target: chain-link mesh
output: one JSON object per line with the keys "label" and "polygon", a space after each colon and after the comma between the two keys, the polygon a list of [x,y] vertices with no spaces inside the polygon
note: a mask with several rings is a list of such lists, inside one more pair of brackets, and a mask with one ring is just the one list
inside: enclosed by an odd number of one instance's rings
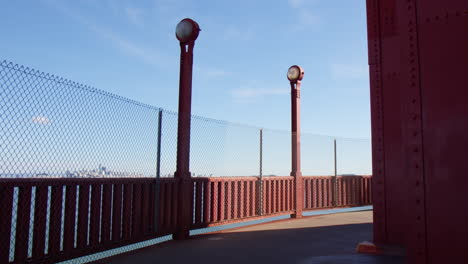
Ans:
{"label": "chain-link mesh", "polygon": [[348,138],[336,138],[337,171],[338,175],[372,175],[372,156],[371,143],[370,139]]}
{"label": "chain-link mesh", "polygon": [[[30,258],[40,261],[49,256],[56,257],[65,252],[73,256],[89,246],[110,246],[110,240],[117,241],[142,237],[150,231],[136,225],[145,222],[136,218],[146,208],[154,207],[154,198],[144,201],[144,198],[156,197],[155,188],[159,108],[143,104],[55,76],[3,61],[0,65],[0,184],[1,199],[0,212],[3,218],[0,224],[0,232],[4,234],[0,240],[0,263],[21,263]],[[129,183],[103,179],[144,178],[150,181]],[[170,142],[176,142],[172,135],[165,147],[170,151]],[[162,164],[165,169],[167,164],[174,161],[166,159]],[[156,227],[148,223],[153,233],[157,232]]]}
{"label": "chain-link mesh", "polygon": [[311,176],[315,176],[334,175],[334,138],[329,136],[318,135],[303,133],[301,136],[301,163],[302,171],[303,175]]}
{"label": "chain-link mesh", "polygon": [[173,177],[176,170],[177,143],[178,114],[175,112],[165,110],[162,111],[161,134],[161,157],[160,155],[161,163],[161,168],[160,177]]}
{"label": "chain-link mesh", "polygon": [[190,153],[191,160],[190,169],[193,177],[230,176],[259,176],[259,153],[260,141],[258,128],[235,124],[224,121],[217,120],[200,117],[192,117],[191,126],[191,148]]}
{"label": "chain-link mesh", "polygon": [[289,131],[274,130],[268,129],[263,129],[263,151],[262,160],[263,158],[262,166],[263,176],[289,176],[291,172],[291,132]]}
{"label": "chain-link mesh", "polygon": [[[173,177],[176,169],[177,135],[178,113],[163,110],[57,77],[4,61],[0,65],[0,194],[0,234],[11,234],[0,236],[0,263],[50,260],[58,261],[91,253],[113,248],[117,245],[126,245],[173,233],[177,229],[178,183]],[[200,117],[192,117],[191,127],[190,168],[193,178],[193,228],[199,228],[211,223],[224,223],[245,218],[291,212],[294,208],[294,186],[292,177],[268,177],[273,176],[289,176],[291,168],[291,132],[263,129]],[[333,175],[336,160],[338,174],[370,174],[370,144],[369,140],[336,139],[338,152],[334,153],[334,138],[303,133],[301,137],[301,155],[303,175]],[[75,263],[95,260],[83,257]],[[311,204],[315,194],[311,191],[309,196]],[[368,188],[370,181],[363,183],[362,188]],[[345,181],[341,190],[350,187]],[[329,184],[319,188],[326,191]]]}
{"label": "chain-link mesh", "polygon": [[0,177],[13,177],[17,178],[34,177],[129,177],[155,176],[158,113],[159,109],[120,97],[86,86],[75,83],[64,79],[10,63],[2,62],[0,66],[0,133],[0,144],[2,148],[0,155]]}

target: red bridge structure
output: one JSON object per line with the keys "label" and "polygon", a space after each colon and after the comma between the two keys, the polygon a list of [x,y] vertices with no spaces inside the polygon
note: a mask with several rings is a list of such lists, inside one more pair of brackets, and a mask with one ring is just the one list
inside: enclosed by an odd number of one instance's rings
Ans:
{"label": "red bridge structure", "polygon": [[390,0],[367,0],[369,64],[370,69],[373,163],[374,240],[377,244],[398,245],[407,249],[408,263],[467,263],[468,212],[465,205],[467,201],[464,191],[468,184],[468,178],[464,176],[468,168],[462,158],[468,145],[468,118],[466,72],[468,65],[468,2],[463,0],[436,1]]}
{"label": "red bridge structure", "polygon": [[[135,177],[100,178],[0,178],[0,263],[51,263],[68,260],[172,234],[178,243],[186,243],[190,230],[287,215],[299,218],[289,221],[304,221],[297,212],[331,208],[373,205],[373,243],[378,254],[386,254],[394,248],[403,249],[409,263],[468,263],[468,220],[467,199],[464,192],[468,185],[468,178],[464,176],[468,167],[462,158],[468,145],[468,94],[466,78],[468,66],[468,0],[431,1],[415,0],[367,0],[368,40],[371,99],[373,175],[347,176],[191,177],[186,163],[179,173],[184,177],[165,178]],[[0,79],[8,85],[23,85],[18,79],[6,77],[12,72],[41,79],[34,84],[47,88],[50,82],[72,86],[77,84],[2,63]],[[185,54],[184,60],[192,61],[191,54]],[[185,131],[184,140],[190,140],[190,134]],[[13,126],[0,127],[4,133]],[[191,109],[182,109],[188,117]],[[314,237],[310,237],[310,244],[314,243]],[[1,109],[9,109],[5,103]],[[44,117],[39,122],[48,122]],[[185,154],[190,150],[182,148]]]}

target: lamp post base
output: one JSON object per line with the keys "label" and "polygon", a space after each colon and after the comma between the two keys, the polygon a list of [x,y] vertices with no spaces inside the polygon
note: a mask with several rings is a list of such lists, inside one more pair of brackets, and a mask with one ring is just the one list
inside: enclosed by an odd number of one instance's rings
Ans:
{"label": "lamp post base", "polygon": [[295,219],[302,218],[303,217],[302,212],[298,213],[294,213],[290,215],[292,219],[293,218]]}
{"label": "lamp post base", "polygon": [[190,238],[189,231],[190,230],[183,230],[179,231],[175,232],[177,233],[172,234],[173,241],[174,240],[186,240]]}

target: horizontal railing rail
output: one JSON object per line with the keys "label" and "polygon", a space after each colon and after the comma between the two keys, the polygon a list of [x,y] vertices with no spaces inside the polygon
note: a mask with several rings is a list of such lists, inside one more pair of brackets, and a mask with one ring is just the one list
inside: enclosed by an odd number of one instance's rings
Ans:
{"label": "horizontal railing rail", "polygon": [[[0,251],[0,263],[52,262],[74,258],[174,233],[177,227],[178,183],[177,178],[81,178],[77,179],[57,178],[26,178],[24,179],[0,179],[0,212],[1,217],[0,234],[12,234],[0,236],[0,244],[10,246],[9,250]],[[285,214],[294,213],[294,177],[271,176],[267,177],[204,177],[192,178],[193,186],[193,218],[191,229],[195,229]],[[365,205],[371,204],[371,176],[336,176],[336,200],[334,205],[333,176],[303,176],[304,210]]]}

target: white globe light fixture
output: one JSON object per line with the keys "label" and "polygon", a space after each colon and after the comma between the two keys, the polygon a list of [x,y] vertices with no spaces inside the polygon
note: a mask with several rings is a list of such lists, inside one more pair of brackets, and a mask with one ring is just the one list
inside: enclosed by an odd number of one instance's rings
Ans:
{"label": "white globe light fixture", "polygon": [[294,65],[289,68],[287,73],[287,77],[290,82],[296,82],[302,80],[302,79],[304,75],[304,71],[300,66]]}
{"label": "white globe light fixture", "polygon": [[195,41],[197,38],[200,30],[199,26],[196,22],[191,19],[187,18],[186,18],[182,20],[181,20],[176,27],[176,36],[178,40],[182,43],[186,43],[191,41]]}

